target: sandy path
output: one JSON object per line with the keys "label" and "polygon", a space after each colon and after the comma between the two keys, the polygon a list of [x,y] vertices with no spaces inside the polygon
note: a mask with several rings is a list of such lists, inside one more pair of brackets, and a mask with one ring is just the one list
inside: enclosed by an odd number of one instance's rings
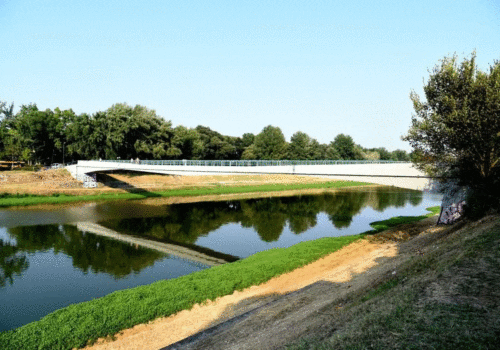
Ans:
{"label": "sandy path", "polygon": [[[158,319],[149,323],[136,326],[117,334],[115,341],[101,341],[86,349],[102,350],[107,349],[159,349],[190,336],[200,331],[218,324],[235,316],[240,315],[259,306],[280,298],[284,294],[295,291],[319,281],[347,284],[356,275],[363,273],[377,265],[381,258],[390,258],[397,255],[397,245],[393,242],[379,243],[361,240],[306,266],[275,278],[261,285],[251,287],[242,291],[238,291],[202,305],[196,305],[190,310],[183,311],[169,317]],[[344,286],[352,291],[351,285]]]}

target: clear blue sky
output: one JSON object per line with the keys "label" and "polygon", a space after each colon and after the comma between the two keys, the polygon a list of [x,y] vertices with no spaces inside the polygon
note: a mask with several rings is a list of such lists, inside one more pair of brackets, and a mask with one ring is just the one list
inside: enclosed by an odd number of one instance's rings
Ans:
{"label": "clear blue sky", "polygon": [[40,109],[71,108],[78,114],[104,110],[119,102],[145,105],[176,125],[194,127],[201,124],[227,135],[240,136],[246,132],[258,133],[267,125],[280,126],[288,140],[299,129],[323,143],[328,143],[339,133],[349,134],[361,146],[411,150],[399,137],[409,129],[413,109],[408,95],[412,89],[422,95],[423,83],[439,60],[456,52],[461,60],[476,49],[479,67],[483,70],[500,58],[500,0],[348,1],[187,1],[110,1],[0,0],[0,100],[15,103],[16,111],[21,104],[36,103]]}

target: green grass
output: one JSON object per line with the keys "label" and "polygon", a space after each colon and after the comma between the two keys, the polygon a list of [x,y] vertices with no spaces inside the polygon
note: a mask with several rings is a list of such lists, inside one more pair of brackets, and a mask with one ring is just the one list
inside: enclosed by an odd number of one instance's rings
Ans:
{"label": "green grass", "polygon": [[81,347],[98,338],[112,335],[123,329],[183,310],[191,308],[194,304],[217,298],[245,288],[265,282],[275,276],[288,272],[305,265],[341,248],[363,237],[363,235],[347,236],[346,237],[324,238],[318,240],[303,242],[288,248],[270,250],[258,253],[240,261],[215,267],[170,280],[160,281],[153,284],[115,292],[102,298],[66,307],[48,315],[40,320],[10,331],[0,333],[0,349],[70,349],[74,347]]}
{"label": "green grass", "polygon": [[497,349],[500,342],[500,216],[492,220],[470,224],[455,232],[439,235],[434,238],[428,237],[430,249],[423,255],[414,256],[397,268],[397,276],[392,276],[377,287],[347,302],[343,309],[336,314],[332,313],[331,332],[325,324],[323,333],[300,340],[287,348],[297,350],[324,349]]}
{"label": "green grass", "polygon": [[142,191],[123,193],[104,193],[93,195],[79,195],[57,194],[46,196],[26,194],[16,194],[0,193],[0,207],[20,206],[24,206],[40,204],[60,204],[72,202],[87,201],[116,200],[127,200],[142,199],[152,197],[175,197],[198,196],[211,195],[234,194],[264,192],[270,192],[296,190],[311,189],[330,189],[359,186],[368,185],[368,183],[344,181],[335,181],[331,182],[306,184],[275,184],[239,186],[197,187],[186,189],[180,189],[165,191]]}
{"label": "green grass", "polygon": [[370,225],[374,229],[365,233],[377,233],[388,229],[402,224],[406,224],[422,220],[429,217],[436,215],[440,212],[440,206],[435,206],[433,207],[429,207],[425,209],[431,213],[418,216],[400,216],[391,218],[386,220],[378,221],[370,223]]}

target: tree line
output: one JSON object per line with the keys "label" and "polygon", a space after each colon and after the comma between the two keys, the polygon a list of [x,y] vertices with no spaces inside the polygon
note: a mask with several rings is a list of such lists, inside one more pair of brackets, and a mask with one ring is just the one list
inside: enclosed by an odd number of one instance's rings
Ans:
{"label": "tree line", "polygon": [[409,154],[402,150],[389,151],[383,147],[366,149],[355,143],[349,135],[339,134],[328,144],[322,144],[302,131],[295,132],[288,143],[280,128],[272,125],[266,126],[259,134],[245,133],[240,137],[226,136],[205,126],[190,128],[180,125],[174,128],[170,122],[157,115],[155,111],[139,105],[132,107],[125,103],[114,104],[106,110],[90,114],[84,113],[77,116],[71,108],[67,110],[53,109],[39,110],[36,104],[22,105],[17,113],[14,113],[14,104],[0,101],[0,159],[22,161],[32,164],[47,164],[67,162],[80,159],[156,159],[237,160],[241,159],[264,160],[270,159],[317,160],[331,159],[348,160],[394,160],[409,161]]}

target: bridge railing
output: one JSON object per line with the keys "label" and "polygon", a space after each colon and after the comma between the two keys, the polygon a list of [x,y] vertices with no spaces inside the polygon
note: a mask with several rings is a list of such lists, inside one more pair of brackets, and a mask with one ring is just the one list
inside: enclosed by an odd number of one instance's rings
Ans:
{"label": "bridge railing", "polygon": [[[140,160],[138,164],[145,165],[156,165],[179,166],[242,166],[246,167],[251,166],[278,166],[301,165],[327,165],[350,164],[382,164],[409,163],[405,161],[375,160]],[[137,164],[136,160],[93,160],[95,161],[119,163],[132,163]]]}

